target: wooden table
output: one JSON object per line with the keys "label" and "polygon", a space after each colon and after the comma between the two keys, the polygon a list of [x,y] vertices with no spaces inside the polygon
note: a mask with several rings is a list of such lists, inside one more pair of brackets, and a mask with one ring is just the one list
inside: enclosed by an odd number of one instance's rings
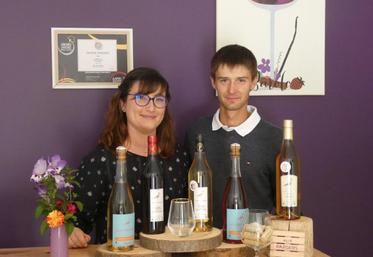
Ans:
{"label": "wooden table", "polygon": [[[6,248],[0,249],[0,257],[49,257],[49,247],[32,247],[28,248]],[[69,249],[69,257],[95,257],[96,250],[98,246],[96,245],[90,245],[86,248],[78,249]],[[313,257],[329,257],[329,256],[315,249]],[[228,245],[224,243],[216,249],[219,252],[226,252]],[[208,256],[202,252],[197,255],[186,254],[188,253],[180,254],[176,254],[172,256],[201,256]],[[219,254],[214,254],[214,256],[219,256]],[[230,256],[229,254],[224,256]],[[237,257],[236,255],[231,257]],[[238,247],[237,245],[233,247]]]}

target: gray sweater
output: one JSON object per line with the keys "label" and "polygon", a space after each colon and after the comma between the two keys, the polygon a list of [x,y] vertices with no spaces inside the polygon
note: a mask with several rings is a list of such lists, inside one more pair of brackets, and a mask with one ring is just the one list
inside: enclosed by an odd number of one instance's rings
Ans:
{"label": "gray sweater", "polygon": [[275,167],[276,156],[280,149],[282,138],[282,133],[280,129],[261,119],[258,125],[250,133],[243,137],[233,130],[228,132],[221,128],[215,131],[212,130],[212,116],[202,118],[195,123],[187,132],[185,140],[185,146],[191,160],[194,158],[194,149],[196,134],[202,133],[206,151],[207,159],[213,173],[213,207],[214,227],[222,228],[222,203],[225,186],[227,179],[230,175],[231,170],[230,147],[230,143],[239,143],[241,146],[241,175],[248,199],[249,208],[256,208],[265,209],[272,211],[275,206],[275,198],[276,190],[275,182],[276,180]]}

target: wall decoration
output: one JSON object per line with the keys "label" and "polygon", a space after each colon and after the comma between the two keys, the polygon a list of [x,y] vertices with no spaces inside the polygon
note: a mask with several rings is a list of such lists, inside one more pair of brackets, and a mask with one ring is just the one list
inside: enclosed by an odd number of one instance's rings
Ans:
{"label": "wall decoration", "polygon": [[259,79],[256,87],[250,95],[325,95],[325,87],[325,0],[233,0],[217,0],[217,49],[229,44],[240,44],[250,49],[257,58]]}
{"label": "wall decoration", "polygon": [[117,88],[120,83],[128,72],[133,69],[133,56],[132,29],[73,28],[51,28],[52,62],[52,78],[53,88],[60,89],[78,89],[101,88]]}

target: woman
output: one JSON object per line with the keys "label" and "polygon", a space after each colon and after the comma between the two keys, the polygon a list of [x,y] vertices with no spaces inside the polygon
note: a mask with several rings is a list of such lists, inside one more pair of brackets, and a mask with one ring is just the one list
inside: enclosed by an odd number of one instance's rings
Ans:
{"label": "woman", "polygon": [[157,135],[159,152],[164,171],[165,211],[166,216],[172,198],[183,196],[186,192],[186,175],[188,166],[187,155],[175,142],[172,119],[167,106],[170,99],[169,87],[167,81],[156,70],[148,68],[138,68],[129,72],[119,87],[119,91],[111,99],[106,118],[106,124],[100,137],[98,146],[93,152],[83,159],[76,178],[81,185],[77,192],[79,200],[83,202],[84,206],[83,212],[79,213],[75,228],[69,239],[69,245],[74,248],[87,246],[90,239],[89,233],[95,228],[95,244],[104,243],[106,239],[106,218],[107,204],[115,174],[115,148],[120,145],[124,145],[127,149],[127,177],[132,190],[135,207],[135,237],[141,230],[141,175],[147,159],[147,135]]}

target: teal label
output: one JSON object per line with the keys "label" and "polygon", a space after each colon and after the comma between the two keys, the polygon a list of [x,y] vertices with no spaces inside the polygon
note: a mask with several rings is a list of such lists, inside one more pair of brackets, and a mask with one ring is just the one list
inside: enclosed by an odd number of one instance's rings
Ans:
{"label": "teal label", "polygon": [[227,209],[227,239],[234,240],[241,240],[241,232],[245,223],[247,223],[248,219],[249,210],[247,208],[245,209]]}
{"label": "teal label", "polygon": [[113,230],[112,243],[113,247],[127,247],[133,245],[134,245],[134,227],[135,217],[134,213],[129,213],[131,214],[113,214]]}

